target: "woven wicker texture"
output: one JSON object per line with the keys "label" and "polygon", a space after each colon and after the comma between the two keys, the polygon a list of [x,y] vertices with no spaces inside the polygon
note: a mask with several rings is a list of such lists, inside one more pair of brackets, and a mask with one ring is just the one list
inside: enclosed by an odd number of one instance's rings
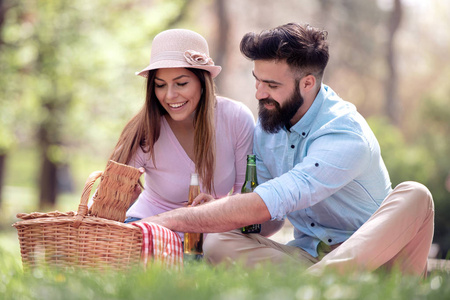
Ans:
{"label": "woven wicker texture", "polygon": [[98,188],[93,198],[93,204],[89,210],[89,215],[100,217],[121,222],[125,220],[125,215],[127,210],[133,202],[132,196],[141,174],[139,170],[133,167],[111,161],[110,161],[102,175]]}
{"label": "woven wicker texture", "polygon": [[[45,213],[36,212],[28,214],[18,214],[17,217],[23,220],[12,224],[18,231],[19,240],[23,265],[25,270],[40,265],[45,265],[57,267],[102,268],[125,269],[139,263],[142,249],[142,234],[139,228],[129,224],[122,223],[127,209],[131,200],[131,194],[141,174],[137,169],[110,161],[105,172],[97,171],[92,173],[86,181],[77,213],[72,211],[64,213],[56,211]],[[87,205],[92,187],[97,179],[103,175],[92,206],[97,205],[95,209],[89,211],[97,216],[87,215],[88,209]],[[113,219],[123,220],[119,222],[98,216],[109,216]],[[114,208],[107,208],[111,201]],[[114,193],[115,188],[118,192]]]}
{"label": "woven wicker texture", "polygon": [[102,269],[108,268],[117,269],[126,269],[138,264],[140,260],[142,241],[142,234],[139,228],[131,225],[96,217],[85,217],[78,229],[73,226],[76,217],[59,216],[61,217],[43,217],[16,222],[14,225],[18,232],[22,262],[25,270],[38,266],[46,265],[54,267],[72,267]]}

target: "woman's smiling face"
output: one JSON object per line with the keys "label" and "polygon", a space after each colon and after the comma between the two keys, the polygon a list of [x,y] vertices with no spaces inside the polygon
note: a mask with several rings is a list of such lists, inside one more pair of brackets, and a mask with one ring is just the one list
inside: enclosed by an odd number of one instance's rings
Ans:
{"label": "woman's smiling face", "polygon": [[155,94],[161,104],[174,121],[183,121],[189,118],[193,119],[195,110],[196,110],[201,96],[201,82],[195,74],[184,68],[165,68],[157,70],[154,82]]}

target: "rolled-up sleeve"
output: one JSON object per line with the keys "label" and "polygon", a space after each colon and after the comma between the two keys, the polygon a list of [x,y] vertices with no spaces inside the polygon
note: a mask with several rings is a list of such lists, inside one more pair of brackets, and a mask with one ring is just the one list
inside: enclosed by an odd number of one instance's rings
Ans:
{"label": "rolled-up sleeve", "polygon": [[370,163],[370,146],[363,136],[355,132],[342,130],[338,131],[323,132],[319,137],[312,137],[306,141],[309,145],[306,156],[289,171],[258,186],[255,191],[264,201],[273,219],[281,220],[288,213],[312,206],[325,199],[349,183],[368,167]]}

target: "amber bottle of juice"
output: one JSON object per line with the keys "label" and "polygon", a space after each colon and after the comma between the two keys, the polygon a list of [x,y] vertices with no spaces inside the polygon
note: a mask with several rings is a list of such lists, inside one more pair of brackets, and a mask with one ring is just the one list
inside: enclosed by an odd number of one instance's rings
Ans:
{"label": "amber bottle of juice", "polygon": [[[184,254],[187,255],[197,256],[203,254],[202,246],[203,242],[203,233],[184,233]],[[198,175],[197,173],[192,173],[191,176],[189,190],[188,205],[191,205],[195,197],[200,194],[200,191]]]}

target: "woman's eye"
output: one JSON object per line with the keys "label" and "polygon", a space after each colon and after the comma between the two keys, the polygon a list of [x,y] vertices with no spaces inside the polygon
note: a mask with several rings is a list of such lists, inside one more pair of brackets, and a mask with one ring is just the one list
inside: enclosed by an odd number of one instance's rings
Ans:
{"label": "woman's eye", "polygon": [[161,88],[165,86],[165,84],[156,84],[155,82],[155,88]]}
{"label": "woman's eye", "polygon": [[184,86],[188,84],[188,82],[182,82],[184,83],[179,83],[176,85],[180,86]]}

